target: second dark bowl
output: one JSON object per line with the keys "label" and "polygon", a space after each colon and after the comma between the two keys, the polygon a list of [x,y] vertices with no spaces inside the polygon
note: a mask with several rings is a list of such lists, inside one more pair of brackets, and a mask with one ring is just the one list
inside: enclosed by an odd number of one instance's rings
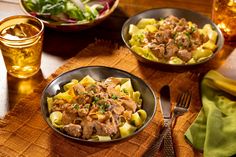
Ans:
{"label": "second dark bowl", "polygon": [[[121,33],[122,38],[124,42],[129,49],[135,56],[141,62],[150,64],[156,67],[159,67],[166,70],[183,70],[189,68],[196,67],[196,65],[199,65],[205,63],[214,58],[217,53],[221,50],[224,44],[224,38],[222,33],[215,23],[214,23],[208,18],[200,14],[199,13],[184,9],[176,8],[155,8],[157,9],[152,9],[144,11],[133,16],[128,19],[123,25]],[[218,37],[216,45],[217,45],[217,48],[212,56],[205,60],[194,64],[171,64],[153,61],[147,59],[143,57],[135,52],[131,50],[131,45],[130,47],[129,41],[131,37],[128,32],[129,32],[129,28],[130,24],[135,24],[135,25],[143,18],[154,18],[158,20],[161,18],[164,18],[170,15],[173,15],[179,18],[184,18],[188,21],[195,23],[201,28],[206,24],[210,24],[214,30],[218,33]]]}

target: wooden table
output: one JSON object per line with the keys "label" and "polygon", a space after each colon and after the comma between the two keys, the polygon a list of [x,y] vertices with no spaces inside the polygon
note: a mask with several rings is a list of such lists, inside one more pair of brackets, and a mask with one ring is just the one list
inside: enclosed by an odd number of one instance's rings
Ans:
{"label": "wooden table", "polygon": [[[27,79],[18,79],[7,75],[3,59],[1,55],[0,56],[0,117],[2,117],[24,96],[30,94],[33,90],[41,81],[49,76],[60,66],[64,64],[68,59],[76,55],[81,50],[88,46],[88,44],[93,43],[97,39],[109,40],[120,45],[124,46],[120,33],[122,25],[127,18],[137,13],[150,8],[171,7],[176,7],[189,9],[203,14],[209,17],[211,17],[212,0],[205,1],[193,0],[192,1],[186,0],[155,0],[157,1],[149,0],[120,0],[119,6],[112,15],[106,21],[95,27],[84,31],[76,32],[61,32],[46,28],[45,30],[45,34],[43,51],[41,67],[41,71],[31,78]],[[209,65],[205,68],[193,69],[199,72],[205,72],[211,68],[215,69],[227,76],[236,79],[236,56],[235,43],[225,43],[224,47],[217,57],[217,65]],[[0,20],[11,15],[24,14],[19,5],[17,0],[0,0]]]}
{"label": "wooden table", "polygon": [[[212,0],[205,1],[193,0],[192,1],[186,0],[160,0],[156,1],[150,0],[121,0],[118,7],[112,15],[105,21],[101,24],[91,29],[79,32],[74,32],[70,33],[60,32],[46,28],[45,33],[41,70],[38,74],[31,78],[27,79],[17,79],[7,75],[2,56],[0,56],[0,93],[0,116],[4,116],[5,113],[10,110],[17,101],[22,97],[32,92],[35,86],[37,86],[43,79],[47,77],[68,59],[78,53],[78,52],[96,39],[100,39],[109,40],[123,45],[120,33],[122,25],[127,18],[137,13],[146,9],[162,7],[174,7],[185,8],[202,13],[203,14],[210,17],[211,15]],[[232,53],[234,49],[235,45],[226,43],[223,50],[224,52],[222,56],[224,63],[219,67],[216,68],[228,76],[236,79],[236,73],[234,72],[236,69],[236,52]],[[24,14],[19,5],[18,0],[0,0],[0,20],[11,15]]]}

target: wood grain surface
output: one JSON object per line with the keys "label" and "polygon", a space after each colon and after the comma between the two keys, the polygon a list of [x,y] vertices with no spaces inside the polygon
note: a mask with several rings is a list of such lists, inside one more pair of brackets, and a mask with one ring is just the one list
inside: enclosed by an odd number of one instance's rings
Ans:
{"label": "wood grain surface", "polygon": [[[82,57],[79,55],[71,61],[55,72],[56,69],[66,63],[69,58],[73,57],[79,52],[98,39],[102,39],[108,41],[102,43],[104,47],[109,46],[109,50],[114,50],[120,46],[124,46],[121,36],[121,29],[124,22],[131,16],[139,12],[152,8],[169,7],[173,7],[189,9],[203,14],[211,18],[212,0],[120,0],[119,6],[110,17],[96,27],[87,30],[76,32],[61,32],[47,28],[45,30],[45,34],[42,59],[41,64],[41,69],[37,75],[27,79],[18,79],[7,75],[3,59],[0,54],[0,116],[2,117],[8,112],[12,113],[5,118],[14,123],[0,129],[0,156],[15,156],[19,155],[26,156],[30,156],[33,152],[35,156],[45,155],[43,156],[68,156],[69,153],[72,156],[86,156],[91,155],[95,156],[98,154],[102,156],[141,156],[147,148],[155,136],[159,134],[159,127],[163,124],[160,120],[160,109],[154,120],[143,133],[130,141],[107,149],[93,148],[81,145],[67,140],[52,132],[51,130],[42,119],[39,106],[40,91],[47,82],[62,72],[71,68],[93,64],[112,66],[123,69],[139,76],[150,83],[157,93],[162,86],[167,83],[171,84],[172,88],[173,97],[172,101],[175,102],[175,94],[179,93],[187,88],[192,88],[195,92],[194,100],[192,104],[190,112],[177,120],[177,124],[173,131],[176,155],[190,157],[196,155],[201,156],[201,153],[186,144],[183,138],[183,134],[190,124],[195,118],[201,106],[201,101],[199,95],[199,78],[192,79],[192,74],[199,73],[203,74],[211,69],[215,69],[227,76],[236,79],[236,56],[235,43],[225,43],[224,47],[214,60],[207,64],[192,70],[180,73],[161,71],[138,62],[124,47],[122,49],[128,54],[129,58],[125,58],[118,63],[116,56],[112,59],[103,55],[103,58],[96,57],[92,63],[91,60],[94,54],[88,50],[93,50],[96,55],[97,48],[87,48],[84,52],[89,52],[89,56],[83,53]],[[19,5],[17,0],[0,0],[0,20],[11,15],[24,14]],[[49,76],[49,78],[38,88],[35,93],[31,94],[38,85]],[[67,147],[59,147],[66,141]],[[17,102],[20,102],[15,109],[11,110]],[[76,151],[82,150],[78,155]],[[131,148],[131,152],[125,148]],[[183,82],[188,85],[183,86]],[[185,154],[182,150],[187,150]],[[32,109],[30,105],[34,105]],[[119,151],[121,148],[123,152]]]}
{"label": "wood grain surface", "polygon": [[[193,98],[188,112],[182,116],[179,117],[173,130],[173,140],[175,152],[177,157],[201,157],[202,153],[196,150],[188,144],[186,142],[183,135],[187,129],[196,117],[201,107],[199,88],[198,84],[200,77],[193,71],[187,71],[183,73],[162,71],[138,62],[134,56],[128,49],[106,41],[96,41],[96,43],[90,45],[84,49],[76,56],[72,58],[61,67],[48,78],[41,83],[35,91],[19,101],[0,123],[0,156],[31,156],[32,154],[36,157],[83,157],[87,156],[96,157],[142,157],[157,137],[163,124],[163,120],[159,104],[157,104],[157,111],[154,117],[146,129],[126,141],[112,144],[88,145],[67,139],[52,130],[45,122],[40,111],[40,104],[41,94],[46,85],[59,75],[69,70],[84,66],[93,65],[101,65],[121,69],[131,73],[141,78],[155,91],[157,98],[159,97],[159,91],[163,86],[168,84],[170,87],[172,108],[174,106],[178,95],[184,91],[191,90],[193,94]],[[162,156],[162,149],[155,154],[158,156]]]}

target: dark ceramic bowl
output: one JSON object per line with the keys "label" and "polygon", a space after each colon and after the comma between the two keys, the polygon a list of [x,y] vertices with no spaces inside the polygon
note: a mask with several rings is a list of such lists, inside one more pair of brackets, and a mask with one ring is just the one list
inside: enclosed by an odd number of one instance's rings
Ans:
{"label": "dark ceramic bowl", "polygon": [[[96,19],[92,21],[88,21],[83,23],[78,24],[74,23],[65,23],[53,22],[48,19],[44,18],[40,18],[40,20],[42,20],[45,26],[50,28],[62,31],[69,32],[84,30],[95,26],[99,24],[111,15],[117,7],[119,3],[119,0],[116,0],[112,6],[111,6],[110,10]],[[31,15],[29,11],[26,7],[24,3],[24,0],[19,0],[20,6],[21,8],[27,15]]]}
{"label": "dark ceramic bowl", "polygon": [[[197,65],[202,64],[212,59],[222,48],[224,44],[224,38],[222,33],[218,27],[208,18],[198,13],[189,10],[176,8],[155,8],[157,9],[153,9],[147,10],[131,17],[124,23],[122,28],[121,35],[123,40],[126,45],[139,61],[153,65],[157,67],[168,69],[176,69],[180,70],[182,69],[186,69],[186,67],[194,67]],[[135,24],[135,25],[143,18],[154,18],[158,20],[161,18],[164,18],[170,15],[173,15],[179,18],[184,18],[188,21],[192,21],[192,22],[197,24],[199,28],[201,28],[206,24],[210,24],[213,28],[218,34],[217,43],[217,49],[215,50],[213,55],[205,60],[198,62],[194,64],[175,64],[163,63],[155,61],[152,61],[145,58],[135,52],[131,50],[131,45],[130,47],[129,41],[131,37],[128,32],[130,24]]]}
{"label": "dark ceramic bowl", "polygon": [[[154,116],[156,111],[156,99],[154,91],[141,79],[125,71],[109,67],[99,66],[86,66],[88,67],[83,67],[66,72],[54,79],[44,90],[42,94],[41,101],[41,109],[44,119],[51,128],[56,132],[69,139],[75,140],[84,144],[109,143],[113,143],[122,141],[131,137],[132,137],[140,132],[147,126]],[[72,79],[76,79],[81,80],[84,76],[89,75],[93,78],[98,81],[103,80],[109,77],[123,77],[130,78],[135,91],[136,90],[137,90],[141,92],[141,96],[143,101],[142,105],[142,109],[144,109],[147,113],[147,118],[143,126],[137,130],[137,131],[130,135],[124,138],[120,138],[109,141],[90,141],[75,137],[69,135],[64,133],[52,126],[52,125],[49,119],[49,114],[47,104],[47,97],[56,95],[61,90],[63,85],[71,81]]]}

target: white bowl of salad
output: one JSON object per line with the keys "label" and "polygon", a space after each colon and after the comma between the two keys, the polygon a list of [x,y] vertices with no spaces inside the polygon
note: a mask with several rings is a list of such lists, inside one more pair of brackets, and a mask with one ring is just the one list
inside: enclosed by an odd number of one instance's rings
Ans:
{"label": "white bowl of salad", "polygon": [[26,14],[34,16],[42,20],[47,27],[53,28],[64,31],[74,31],[83,30],[89,28],[98,24],[107,18],[116,8],[118,6],[119,0],[50,0],[46,1],[36,0],[20,0],[21,7]]}

